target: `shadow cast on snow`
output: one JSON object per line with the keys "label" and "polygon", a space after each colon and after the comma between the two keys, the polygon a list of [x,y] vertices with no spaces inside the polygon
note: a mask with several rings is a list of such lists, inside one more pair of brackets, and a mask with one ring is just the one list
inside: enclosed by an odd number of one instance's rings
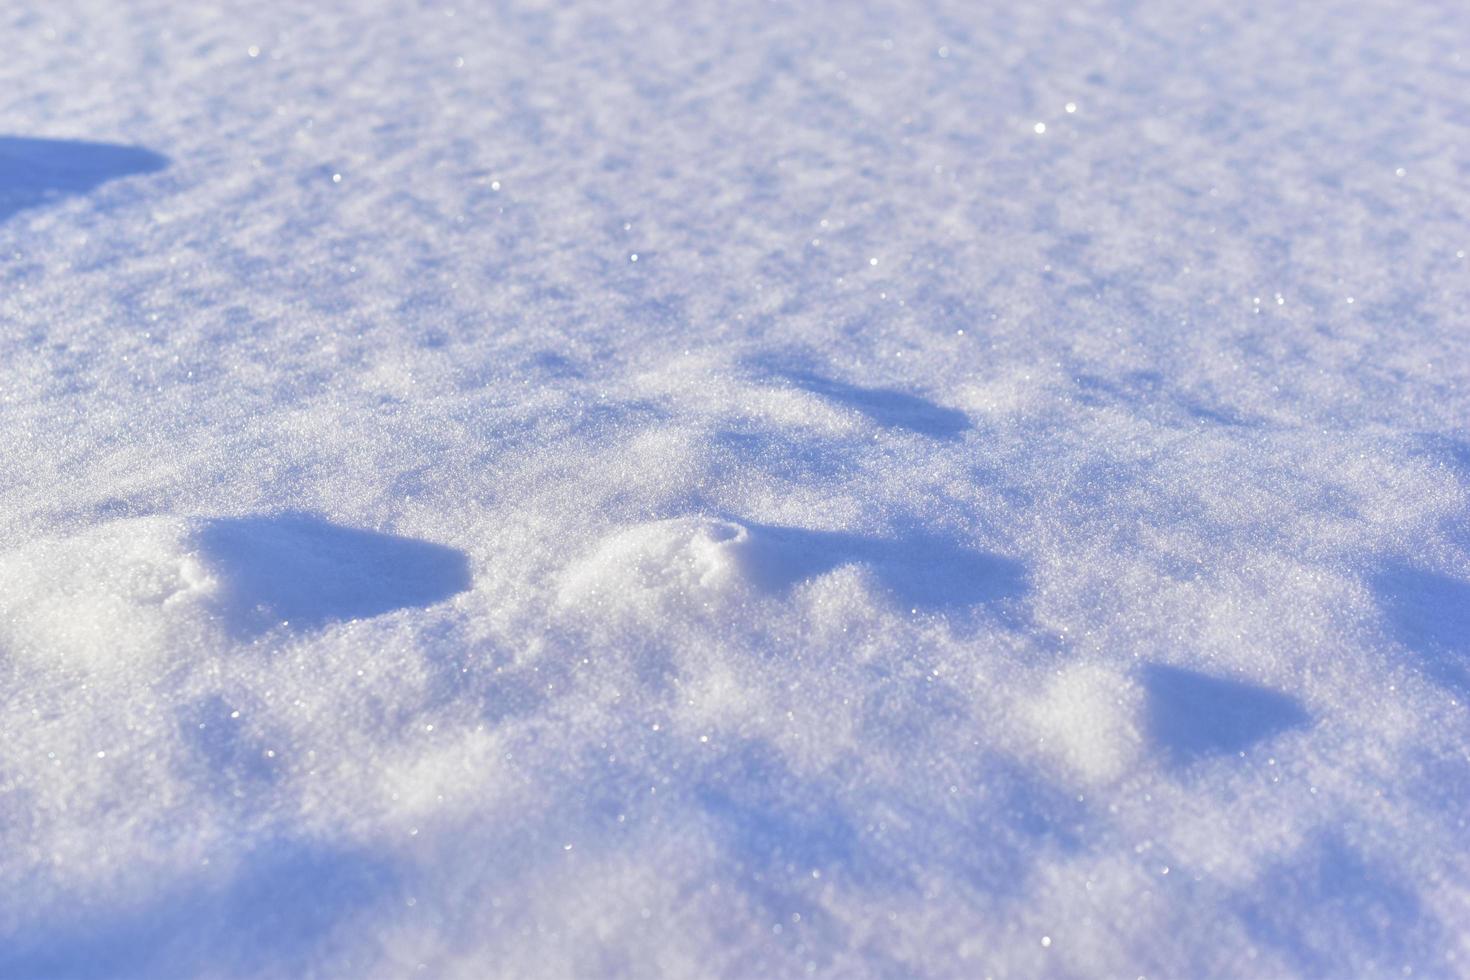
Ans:
{"label": "shadow cast on snow", "polygon": [[1371,579],[1371,587],[1396,638],[1417,654],[1426,674],[1463,698],[1470,699],[1470,582],[1437,573],[1417,569],[1402,563],[1389,563]]}
{"label": "shadow cast on snow", "polygon": [[335,928],[354,914],[392,897],[400,886],[400,873],[385,861],[367,853],[281,839],[252,850],[231,877],[206,875],[194,882],[106,912],[83,905],[48,917],[44,926],[34,926],[17,935],[0,937],[0,977],[115,978],[210,975],[221,968],[238,975],[305,975]]}
{"label": "shadow cast on snow", "polygon": [[1446,956],[1447,937],[1442,923],[1421,902],[1411,881],[1398,867],[1357,850],[1339,831],[1329,830],[1314,833],[1296,850],[1268,868],[1232,901],[1252,940],[1278,952],[1293,975],[1307,977],[1369,976],[1450,976],[1455,972]]}
{"label": "shadow cast on snow", "polygon": [[[824,880],[891,897],[923,894],[925,878],[940,867],[978,894],[1000,898],[1017,894],[1047,853],[1074,853],[1081,846],[1080,825],[1087,813],[1074,796],[1043,783],[1018,766],[990,758],[968,774],[981,789],[965,796],[964,803],[917,794],[890,796],[847,783],[835,774],[822,777],[794,772],[768,741],[735,742],[692,779],[693,801],[718,840],[730,883],[777,914],[804,905],[815,913],[806,923],[820,921],[819,901],[810,901],[825,886],[810,873],[817,869]],[[905,828],[899,835],[882,831],[884,823]]]}
{"label": "shadow cast on snow", "polygon": [[1311,719],[1296,698],[1256,685],[1212,676],[1192,670],[1160,664],[1145,665],[1141,679],[1146,695],[1146,725],[1151,742],[1165,753],[1173,764],[1180,767],[1214,756],[1236,753],[1281,732],[1307,726]]}
{"label": "shadow cast on snow", "polygon": [[0,136],[0,223],[22,210],[68,196],[84,194],[113,179],[160,171],[168,165],[167,157],[139,147],[79,141]]}
{"label": "shadow cast on snow", "polygon": [[232,633],[249,636],[284,625],[297,629],[315,629],[332,622],[368,618],[401,609],[430,606],[469,588],[471,581],[468,557],[460,550],[425,541],[336,525],[308,514],[211,519],[197,534],[194,542],[205,561],[223,581],[219,609]]}
{"label": "shadow cast on snow", "polygon": [[781,526],[746,524],[752,538],[745,559],[747,573],[757,586],[771,592],[783,592],[806,580],[849,564],[865,564],[899,603],[928,610],[953,610],[1023,595],[1027,590],[1025,568],[1017,559],[961,546],[941,536],[925,532],[912,532],[898,538],[891,538]]}
{"label": "shadow cast on snow", "polygon": [[971,420],[961,411],[943,406],[921,396],[895,389],[861,386],[829,378],[808,369],[778,365],[766,359],[758,359],[750,365],[760,373],[859,412],[881,427],[907,431],[941,440],[956,440],[973,427]]}

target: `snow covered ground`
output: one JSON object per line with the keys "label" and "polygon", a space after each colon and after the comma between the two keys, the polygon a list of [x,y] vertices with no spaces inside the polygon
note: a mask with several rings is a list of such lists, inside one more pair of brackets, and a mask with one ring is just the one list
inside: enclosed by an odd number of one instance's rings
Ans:
{"label": "snow covered ground", "polygon": [[1457,2],[594,2],[177,3],[160,0],[9,0],[0,17],[0,977],[1470,976],[1470,9]]}

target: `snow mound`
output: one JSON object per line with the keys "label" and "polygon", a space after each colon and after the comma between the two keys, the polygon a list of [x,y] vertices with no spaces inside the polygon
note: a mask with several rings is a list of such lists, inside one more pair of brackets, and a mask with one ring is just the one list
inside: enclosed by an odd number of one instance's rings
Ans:
{"label": "snow mound", "polygon": [[728,602],[750,592],[752,584],[746,568],[751,536],[748,529],[735,522],[711,518],[687,517],[646,523],[612,534],[583,559],[571,566],[564,575],[558,592],[563,605],[590,614],[621,612],[651,618],[671,611],[706,609],[714,603]]}
{"label": "snow mound", "polygon": [[336,525],[315,517],[293,514],[236,518],[189,519],[148,517],[118,520],[68,536],[40,541],[0,557],[0,589],[5,593],[8,617],[0,622],[0,641],[24,656],[113,665],[152,658],[190,640],[197,642],[221,633],[230,639],[245,639],[272,631],[301,631],[437,603],[471,586],[467,557],[455,549],[421,541]]}
{"label": "snow mound", "polygon": [[178,649],[208,632],[220,583],[192,546],[189,522],[159,516],[116,521],[64,537],[42,540],[0,556],[0,595],[4,595],[6,617],[0,617],[0,647],[26,658],[57,661],[72,666],[104,669],[135,668]]}

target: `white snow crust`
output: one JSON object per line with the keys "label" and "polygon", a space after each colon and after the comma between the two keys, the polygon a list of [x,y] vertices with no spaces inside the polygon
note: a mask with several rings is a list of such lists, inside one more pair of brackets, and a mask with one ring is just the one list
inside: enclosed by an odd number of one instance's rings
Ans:
{"label": "white snow crust", "polygon": [[13,0],[0,6],[0,945],[0,977],[1465,977],[1470,966],[1470,7],[1453,2],[627,2]]}

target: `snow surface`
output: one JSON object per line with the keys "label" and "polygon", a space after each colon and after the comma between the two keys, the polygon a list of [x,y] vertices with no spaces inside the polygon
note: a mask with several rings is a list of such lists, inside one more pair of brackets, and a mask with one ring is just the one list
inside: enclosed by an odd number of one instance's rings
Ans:
{"label": "snow surface", "polygon": [[0,7],[0,962],[2,977],[1470,976],[1470,9],[1460,2],[627,2],[241,4],[14,0]]}

